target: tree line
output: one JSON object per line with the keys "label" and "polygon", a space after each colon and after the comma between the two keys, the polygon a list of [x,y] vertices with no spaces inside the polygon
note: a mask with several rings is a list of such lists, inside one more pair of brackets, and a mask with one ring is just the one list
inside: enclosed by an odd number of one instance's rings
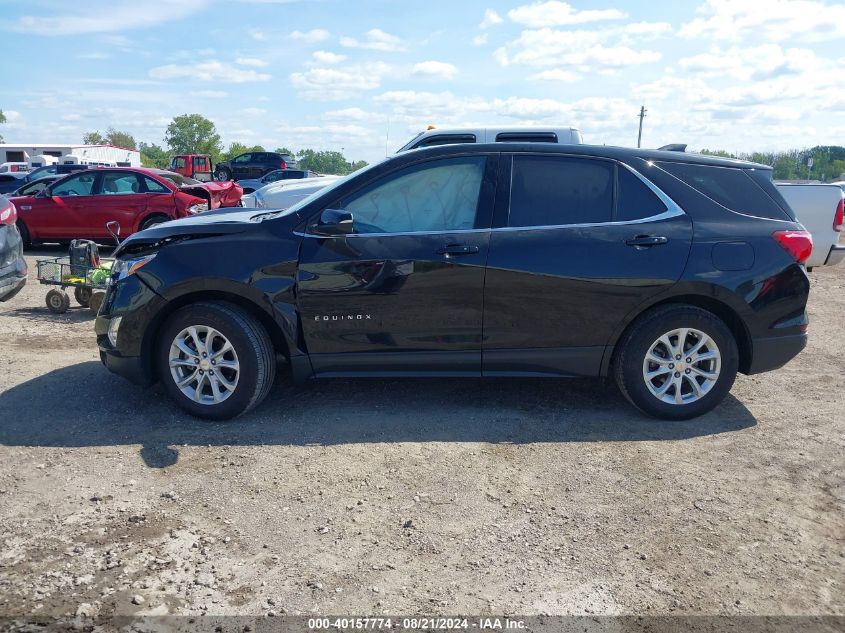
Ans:
{"label": "tree line", "polygon": [[732,153],[722,150],[714,150],[702,149],[700,153],[709,155],[746,160],[771,166],[773,170],[773,177],[777,180],[818,180],[824,182],[839,180],[845,173],[845,147],[839,146],[816,146],[808,149],[794,149],[778,152],[766,152]]}
{"label": "tree line", "polygon": [[199,114],[185,114],[174,118],[166,129],[163,145],[143,142],[137,143],[134,137],[129,133],[110,128],[104,133],[95,131],[84,134],[82,143],[112,145],[140,151],[142,164],[147,167],[168,168],[172,156],[182,154],[209,154],[214,164],[231,159],[238,155],[248,152],[273,151],[284,154],[288,154],[296,157],[299,168],[321,173],[344,175],[367,165],[364,160],[350,161],[339,151],[316,151],[312,149],[301,149],[295,152],[285,147],[269,150],[260,145],[249,146],[236,141],[231,143],[225,148],[213,122]]}

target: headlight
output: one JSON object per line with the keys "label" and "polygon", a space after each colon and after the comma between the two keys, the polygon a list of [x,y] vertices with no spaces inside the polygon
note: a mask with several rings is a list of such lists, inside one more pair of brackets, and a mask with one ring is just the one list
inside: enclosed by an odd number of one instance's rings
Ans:
{"label": "headlight", "polygon": [[196,214],[202,212],[207,211],[209,207],[207,203],[200,203],[192,205],[188,208],[188,214]]}
{"label": "headlight", "polygon": [[117,347],[117,337],[122,319],[123,318],[119,316],[111,319],[109,326],[107,335],[109,341],[113,347]]}
{"label": "headlight", "polygon": [[152,254],[141,257],[126,259],[117,259],[112,267],[112,281],[117,282],[136,273],[139,269],[154,259],[157,254]]}

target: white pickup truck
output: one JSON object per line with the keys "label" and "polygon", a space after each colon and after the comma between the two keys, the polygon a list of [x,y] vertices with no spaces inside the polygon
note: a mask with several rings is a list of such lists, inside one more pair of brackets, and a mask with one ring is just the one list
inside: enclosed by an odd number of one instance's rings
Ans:
{"label": "white pickup truck", "polygon": [[794,211],[798,220],[812,234],[813,242],[812,254],[806,263],[808,271],[816,266],[833,265],[837,264],[845,258],[845,244],[839,246],[839,240],[843,225],[843,215],[845,215],[845,192],[836,184],[822,184],[818,183],[808,184],[776,183],[779,191]]}

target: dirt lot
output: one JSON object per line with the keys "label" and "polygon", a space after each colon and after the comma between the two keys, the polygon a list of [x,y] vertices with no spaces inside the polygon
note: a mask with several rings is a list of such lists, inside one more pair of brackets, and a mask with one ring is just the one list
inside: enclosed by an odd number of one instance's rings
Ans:
{"label": "dirt lot", "polygon": [[0,615],[153,614],[480,614],[845,614],[845,480],[843,476],[845,357],[840,349],[845,315],[845,266],[813,272],[810,345],[797,360],[775,373],[738,379],[732,395],[713,414],[685,423],[661,423],[639,416],[614,389],[588,381],[495,380],[363,381],[315,382],[297,389],[282,375],[273,394],[258,410],[234,423],[202,423],[178,413],[158,387],[144,391],[107,372],[97,360],[90,312],[78,308],[58,317],[44,307],[45,288],[34,282],[0,309]]}

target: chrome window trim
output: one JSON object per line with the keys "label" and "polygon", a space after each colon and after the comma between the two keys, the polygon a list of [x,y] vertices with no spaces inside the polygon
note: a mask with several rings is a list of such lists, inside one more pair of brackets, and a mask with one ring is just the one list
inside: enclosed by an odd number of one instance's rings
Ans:
{"label": "chrome window trim", "polygon": [[[421,235],[443,235],[491,232],[502,232],[581,228],[592,228],[608,226],[625,226],[662,221],[686,215],[680,206],[652,182],[636,170],[624,163],[607,159],[613,162],[621,168],[625,168],[641,181],[645,185],[662,201],[668,210],[656,215],[633,220],[587,223],[509,227],[501,227],[478,229],[460,229],[448,231],[425,231],[386,233],[371,233],[340,235],[324,235],[293,231],[298,236],[324,239],[337,238],[406,236]],[[519,153],[519,155],[549,155],[547,154],[537,154]],[[582,157],[584,156],[566,154],[567,157]],[[597,157],[600,161],[603,157]]]}

